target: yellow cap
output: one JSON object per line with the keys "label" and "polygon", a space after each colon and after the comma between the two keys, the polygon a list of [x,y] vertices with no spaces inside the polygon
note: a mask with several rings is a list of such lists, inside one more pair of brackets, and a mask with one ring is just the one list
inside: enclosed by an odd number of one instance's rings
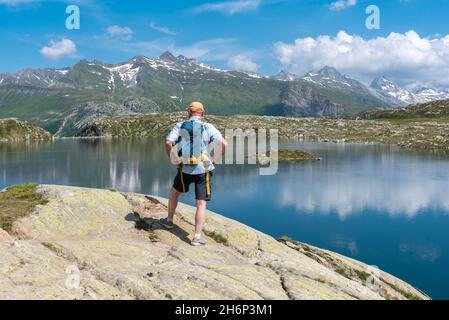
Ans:
{"label": "yellow cap", "polygon": [[203,113],[205,112],[203,104],[200,102],[192,102],[189,106],[188,111],[195,114],[199,113]]}

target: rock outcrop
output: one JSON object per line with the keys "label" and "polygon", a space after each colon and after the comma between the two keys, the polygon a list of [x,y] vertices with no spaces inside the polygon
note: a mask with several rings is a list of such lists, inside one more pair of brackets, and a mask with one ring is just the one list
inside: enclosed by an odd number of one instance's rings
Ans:
{"label": "rock outcrop", "polygon": [[42,140],[52,140],[52,135],[48,132],[41,128],[36,127],[25,121],[23,121],[13,118],[8,119],[0,119],[0,142],[17,142],[21,141]]}
{"label": "rock outcrop", "polygon": [[0,231],[0,299],[258,299],[428,299],[425,295],[397,278],[380,271],[375,282],[370,282],[371,276],[368,266],[340,255],[285,239],[278,241],[249,227],[209,211],[205,228],[207,247],[192,247],[189,243],[194,227],[194,208],[180,203],[176,216],[176,228],[172,231],[164,230],[158,223],[159,218],[166,216],[166,199],[135,194],[123,194],[114,191],[43,185],[36,189],[49,203],[36,207],[34,213],[15,222],[10,235]]}

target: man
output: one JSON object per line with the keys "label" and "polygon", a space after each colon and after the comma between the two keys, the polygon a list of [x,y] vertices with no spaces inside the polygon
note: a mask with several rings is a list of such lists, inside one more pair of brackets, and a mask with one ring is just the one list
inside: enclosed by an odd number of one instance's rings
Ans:
{"label": "man", "polygon": [[[201,246],[207,244],[202,237],[202,228],[205,221],[206,213],[206,203],[211,200],[211,178],[214,165],[207,152],[208,145],[212,143],[217,143],[220,150],[214,154],[215,161],[224,153],[227,143],[219,131],[211,124],[202,122],[205,112],[203,104],[199,102],[192,102],[188,109],[188,121],[177,123],[166,139],[165,145],[167,154],[173,164],[178,164],[178,173],[175,179],[169,196],[168,217],[159,221],[166,229],[174,229],[173,219],[180,195],[189,191],[189,186],[194,182],[197,208],[195,219],[195,234],[191,244],[195,246]],[[179,149],[175,156],[173,152],[176,145]]]}

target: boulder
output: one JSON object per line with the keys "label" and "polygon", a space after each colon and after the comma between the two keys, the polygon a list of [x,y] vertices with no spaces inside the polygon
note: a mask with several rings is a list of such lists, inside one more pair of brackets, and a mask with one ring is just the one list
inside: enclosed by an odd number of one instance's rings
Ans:
{"label": "boulder", "polygon": [[[205,230],[207,245],[203,247],[192,247],[189,242],[194,233],[194,208],[183,204],[179,205],[176,215],[176,227],[171,231],[165,230],[157,221],[167,214],[167,199],[136,194],[122,194],[114,191],[43,185],[36,189],[49,201],[46,205],[37,207],[33,214],[15,222],[13,228],[18,240],[12,243],[0,242],[0,299],[205,299],[405,299],[413,297],[428,299],[425,295],[404,282],[383,272],[382,279],[392,284],[389,293],[381,288],[366,285],[360,278],[347,276],[338,272],[331,263],[321,260],[298,248],[296,244],[277,240],[250,227],[212,212],[208,212]],[[347,268],[368,270],[369,266],[317,248],[316,252],[331,255]]]}

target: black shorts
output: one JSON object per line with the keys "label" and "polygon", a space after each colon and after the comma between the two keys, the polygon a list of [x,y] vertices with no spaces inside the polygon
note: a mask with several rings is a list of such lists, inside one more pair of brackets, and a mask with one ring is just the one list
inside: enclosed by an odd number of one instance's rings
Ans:
{"label": "black shorts", "polygon": [[211,201],[211,185],[212,171],[204,174],[199,174],[193,175],[184,173],[179,170],[174,180],[173,186],[178,192],[185,193],[189,192],[189,187],[193,182],[195,185],[195,194],[196,200],[200,200]]}

